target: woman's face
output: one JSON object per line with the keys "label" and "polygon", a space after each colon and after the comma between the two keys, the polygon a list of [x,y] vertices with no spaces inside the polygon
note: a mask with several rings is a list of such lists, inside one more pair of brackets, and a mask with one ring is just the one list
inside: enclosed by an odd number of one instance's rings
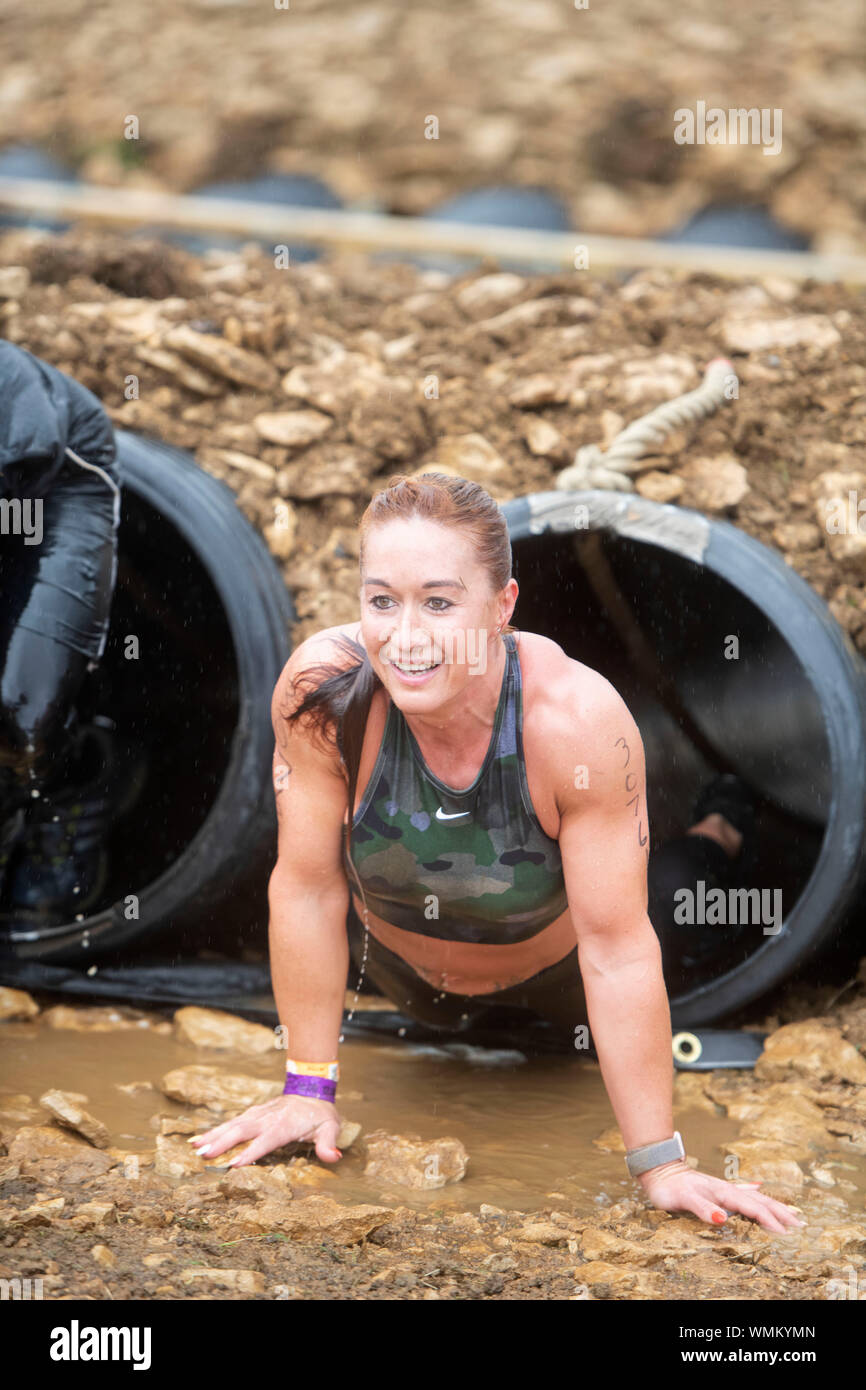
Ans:
{"label": "woman's face", "polygon": [[[390,521],[370,528],[365,542],[360,591],[362,639],[374,669],[398,707],[422,713],[440,707],[465,689],[471,676],[482,676],[497,656],[498,628],[509,621],[519,591],[513,578],[499,594],[492,591],[488,572],[478,563],[469,534],[420,517]],[[424,668],[410,671],[403,666]]]}

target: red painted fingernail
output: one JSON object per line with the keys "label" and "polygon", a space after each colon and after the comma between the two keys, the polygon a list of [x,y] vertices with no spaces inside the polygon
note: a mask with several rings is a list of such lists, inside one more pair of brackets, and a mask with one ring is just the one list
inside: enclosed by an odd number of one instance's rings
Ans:
{"label": "red painted fingernail", "polygon": [[723,1224],[726,1220],[726,1214],[720,1211],[715,1211],[712,1213],[711,1220],[717,1224]]}

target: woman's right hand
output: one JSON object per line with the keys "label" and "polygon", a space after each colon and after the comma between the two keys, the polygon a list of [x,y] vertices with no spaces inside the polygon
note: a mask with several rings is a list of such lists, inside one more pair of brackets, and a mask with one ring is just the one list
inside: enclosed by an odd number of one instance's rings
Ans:
{"label": "woman's right hand", "polygon": [[273,1150],[295,1141],[310,1140],[314,1141],[317,1158],[325,1162],[336,1162],[342,1155],[335,1145],[342,1121],[333,1102],[294,1095],[284,1095],[251,1107],[233,1119],[220,1124],[199,1135],[191,1136],[189,1141],[201,1156],[210,1160],[246,1140],[252,1141],[226,1166],[235,1167],[248,1165]]}

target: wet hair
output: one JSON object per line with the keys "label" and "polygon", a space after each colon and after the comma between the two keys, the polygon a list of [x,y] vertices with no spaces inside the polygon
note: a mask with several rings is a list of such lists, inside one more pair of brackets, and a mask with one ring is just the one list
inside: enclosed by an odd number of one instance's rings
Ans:
{"label": "wet hair", "polygon": [[[512,553],[506,518],[497,503],[479,483],[433,471],[414,476],[399,474],[392,476],[383,490],[373,495],[360,520],[359,566],[363,573],[365,542],[372,528],[392,521],[419,517],[464,531],[471,537],[478,561],[487,570],[494,593],[505,587],[512,574]],[[363,645],[342,634],[335,641],[352,663],[347,666],[335,663],[319,663],[306,669],[298,679],[313,686],[287,717],[289,723],[306,718],[325,741],[338,748],[347,775],[349,808],[354,805],[363,739],[372,698],[381,684]],[[345,843],[350,851],[352,825],[350,812]],[[502,633],[518,631],[510,624],[505,624]]]}

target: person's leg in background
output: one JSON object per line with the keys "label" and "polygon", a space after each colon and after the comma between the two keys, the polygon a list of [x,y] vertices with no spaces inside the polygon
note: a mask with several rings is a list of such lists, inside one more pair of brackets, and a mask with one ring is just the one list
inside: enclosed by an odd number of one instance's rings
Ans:
{"label": "person's leg in background", "polygon": [[5,597],[0,632],[0,860],[0,904],[13,919],[58,920],[87,906],[105,877],[104,846],[107,808],[101,795],[82,800],[79,789],[91,782],[100,762],[94,747],[81,736],[75,704],[88,670],[97,664],[104,649],[116,576],[120,486],[112,470],[87,469],[69,460],[42,504],[42,539],[39,545],[27,545],[23,536],[0,537],[0,583]]}
{"label": "person's leg in background", "polygon": [[684,836],[666,843],[651,853],[648,873],[649,915],[660,941],[666,982],[670,993],[704,982],[713,965],[725,960],[729,947],[742,938],[749,925],[689,920],[688,904],[705,900],[715,888],[726,892],[731,887],[748,887],[755,854],[755,803],[746,785],[729,773],[713,781],[699,796],[693,815],[694,823]]}

